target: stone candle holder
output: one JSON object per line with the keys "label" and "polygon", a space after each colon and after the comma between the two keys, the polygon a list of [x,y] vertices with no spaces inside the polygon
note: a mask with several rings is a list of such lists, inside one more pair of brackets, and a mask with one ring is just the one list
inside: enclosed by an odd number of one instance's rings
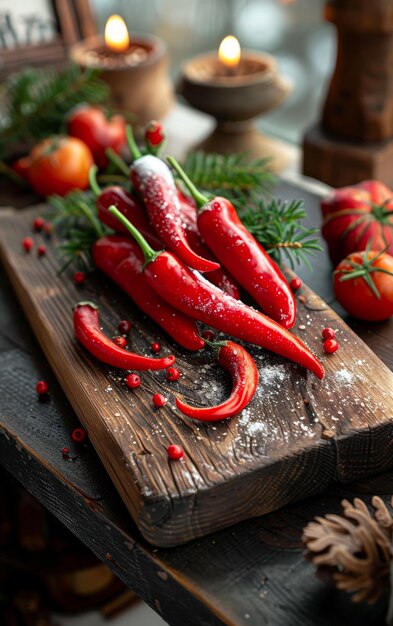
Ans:
{"label": "stone candle holder", "polygon": [[153,119],[160,119],[167,113],[173,102],[173,91],[168,72],[169,63],[166,45],[162,40],[151,35],[145,35],[131,34],[131,43],[128,49],[121,53],[108,50],[102,36],[91,37],[75,44],[71,49],[70,56],[73,61],[83,68],[97,68],[101,70],[100,78],[110,86],[112,104],[117,110],[134,114],[142,125]]}
{"label": "stone candle holder", "polygon": [[255,123],[260,115],[277,107],[288,97],[292,90],[292,84],[285,78],[280,75],[275,59],[267,54],[251,50],[243,50],[240,62],[235,72],[225,68],[214,52],[195,57],[184,64],[178,90],[191,106],[216,118],[216,127],[212,133],[198,148],[210,152],[226,153],[246,152],[252,157],[268,157],[272,159],[272,169],[281,169],[286,158],[278,141],[263,136],[258,130]]}

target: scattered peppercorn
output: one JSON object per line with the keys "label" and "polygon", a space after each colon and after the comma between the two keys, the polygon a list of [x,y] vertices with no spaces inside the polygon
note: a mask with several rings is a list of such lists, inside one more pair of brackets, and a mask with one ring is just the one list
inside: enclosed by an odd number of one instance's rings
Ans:
{"label": "scattered peppercorn", "polygon": [[39,216],[35,218],[33,222],[33,230],[37,231],[41,231],[45,223],[43,218]]}
{"label": "scattered peppercorn", "polygon": [[44,245],[40,245],[37,250],[37,253],[40,257],[45,255],[47,250],[45,246]]}
{"label": "scattered peppercorn", "polygon": [[302,282],[300,278],[296,277],[295,277],[291,279],[290,283],[289,283],[292,290],[293,291],[295,291],[302,287]]}
{"label": "scattered peppercorn", "polygon": [[25,237],[22,241],[22,245],[23,249],[27,252],[30,252],[32,249],[34,245],[33,239],[30,237]]}
{"label": "scattered peppercorn", "polygon": [[72,436],[72,440],[77,443],[81,443],[85,440],[87,435],[85,430],[83,428],[79,427],[79,428],[74,429],[71,436]]}
{"label": "scattered peppercorn", "polygon": [[63,458],[65,459],[69,458],[69,453],[70,451],[68,447],[63,447],[61,451],[62,453]]}
{"label": "scattered peppercorn", "polygon": [[164,406],[167,402],[167,398],[162,394],[157,393],[153,395],[152,399],[153,403],[156,407],[160,407]]}
{"label": "scattered peppercorn", "polygon": [[115,336],[113,339],[113,341],[118,347],[123,348],[126,346],[126,340],[124,337],[120,336]]}
{"label": "scattered peppercorn", "polygon": [[126,377],[125,381],[128,387],[132,389],[136,388],[140,386],[140,378],[138,375],[134,374],[130,374]]}
{"label": "scattered peppercorn", "polygon": [[167,380],[172,381],[176,381],[179,379],[180,375],[180,374],[179,370],[175,367],[169,367],[166,371],[166,376]]}
{"label": "scattered peppercorn", "polygon": [[180,460],[184,455],[184,453],[182,449],[179,445],[171,444],[167,449],[167,453],[169,458],[175,460]]}
{"label": "scattered peppercorn", "polygon": [[52,234],[53,230],[53,224],[49,223],[50,222],[45,222],[43,225],[43,231],[46,235],[50,236]]}
{"label": "scattered peppercorn", "polygon": [[328,327],[327,327],[323,329],[322,334],[323,339],[327,340],[328,339],[333,339],[335,336],[335,332],[332,328]]}
{"label": "scattered peppercorn", "polygon": [[161,344],[157,342],[155,342],[151,344],[151,349],[153,353],[159,353],[161,349]]}
{"label": "scattered peppercorn", "polygon": [[210,341],[214,341],[215,337],[215,333],[211,330],[205,330],[202,334],[202,338],[207,340]]}
{"label": "scattered peppercorn", "polygon": [[129,333],[132,327],[132,324],[127,320],[121,320],[118,325],[118,330],[122,333],[120,334],[125,334]]}
{"label": "scattered peppercorn", "polygon": [[36,390],[39,396],[44,395],[48,393],[49,387],[47,382],[43,381],[38,381],[36,385]]}
{"label": "scattered peppercorn", "polygon": [[333,353],[337,350],[339,346],[338,342],[334,339],[328,339],[323,342],[323,347],[325,352],[329,354]]}
{"label": "scattered peppercorn", "polygon": [[80,286],[84,284],[86,280],[86,276],[84,272],[80,271],[76,271],[73,275],[73,280],[76,285]]}
{"label": "scattered peppercorn", "polygon": [[176,444],[171,443],[171,445],[167,447],[166,451],[167,451],[169,458],[174,460],[175,461],[179,461],[179,459],[183,458],[184,454],[183,449],[179,446],[174,445]]}

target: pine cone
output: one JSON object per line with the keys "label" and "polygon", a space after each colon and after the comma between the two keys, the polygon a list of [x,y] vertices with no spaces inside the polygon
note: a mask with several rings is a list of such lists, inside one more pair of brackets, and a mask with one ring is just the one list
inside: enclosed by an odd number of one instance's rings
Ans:
{"label": "pine cone", "polygon": [[334,582],[337,588],[353,594],[352,598],[354,602],[366,601],[371,604],[375,603],[390,585],[390,565],[393,558],[392,542],[393,536],[393,517],[381,497],[375,496],[371,499],[373,508],[371,513],[362,499],[356,498],[353,504],[346,500],[342,500],[343,515],[328,514],[324,517],[317,517],[304,528],[302,540],[307,550],[306,555],[318,568],[318,574],[327,574]]}

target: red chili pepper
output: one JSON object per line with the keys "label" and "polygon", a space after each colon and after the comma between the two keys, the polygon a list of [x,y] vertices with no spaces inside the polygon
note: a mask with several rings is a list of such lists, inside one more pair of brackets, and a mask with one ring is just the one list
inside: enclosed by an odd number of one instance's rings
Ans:
{"label": "red chili pepper", "polygon": [[223,368],[229,372],[233,380],[233,385],[231,394],[229,398],[221,404],[211,407],[194,407],[189,405],[178,399],[176,399],[177,408],[184,414],[193,419],[207,421],[217,421],[231,417],[239,413],[249,402],[252,398],[258,385],[258,371],[254,361],[248,352],[241,346],[230,341],[225,341],[222,345],[216,344],[214,345],[219,346],[217,358],[217,363]]}
{"label": "red chili pepper", "polygon": [[156,121],[151,121],[147,127],[145,131],[145,140],[153,149],[157,149],[163,143],[165,139],[165,134],[164,134],[162,125]]}
{"label": "red chili pepper", "polygon": [[[203,241],[198,229],[197,222],[197,208],[194,200],[190,197],[186,196],[178,189],[178,196],[181,207],[181,212],[188,242],[192,249],[198,254],[213,261],[217,262],[217,258]],[[234,279],[230,274],[221,267],[218,269],[208,273],[206,277],[208,280],[236,299],[240,298],[239,288]],[[142,234],[142,230],[138,228]]]}
{"label": "red chili pepper", "polygon": [[[98,218],[106,225],[119,233],[128,234],[127,230],[108,210],[111,205],[116,206],[119,210],[142,234],[151,246],[156,250],[163,249],[164,245],[157,236],[148,222],[145,212],[139,201],[120,186],[112,186],[103,190],[97,198]],[[198,231],[196,221],[196,206],[191,198],[188,199],[177,189],[178,196],[181,207],[181,215],[185,230],[188,243],[195,253],[216,262],[214,255],[203,242]],[[237,299],[239,298],[239,290],[233,278],[221,268],[208,273],[207,279]]]}
{"label": "red chili pepper", "polygon": [[144,257],[137,245],[129,238],[114,235],[102,238],[95,243],[92,250],[93,259],[98,268],[111,278],[116,284],[128,294],[138,307],[160,326],[180,345],[189,350],[198,350],[204,347],[205,343],[199,336],[197,326],[194,320],[180,312],[162,299],[148,283],[143,273]]}
{"label": "red chili pepper", "polygon": [[216,197],[210,201],[197,190],[175,159],[170,156],[168,160],[175,169],[187,186],[199,208],[197,222],[199,231],[203,239],[221,262],[233,275],[238,282],[248,291],[266,314],[286,328],[290,328],[294,325],[296,317],[296,301],[288,283],[280,269],[247,229],[240,220],[232,203],[223,197]]}
{"label": "red chili pepper", "polygon": [[99,220],[117,232],[125,234],[129,234],[126,228],[112,215],[108,211],[109,207],[113,205],[130,221],[134,224],[153,248],[158,250],[164,247],[162,243],[153,230],[148,221],[144,210],[139,201],[120,186],[112,186],[103,190],[96,199]]}
{"label": "red chili pepper", "polygon": [[321,379],[324,374],[324,369],[320,362],[300,340],[276,322],[259,312],[226,294],[197,273],[190,270],[170,252],[163,251],[157,252],[152,249],[140,234],[115,207],[111,207],[110,212],[118,217],[134,237],[143,251],[145,260],[144,267],[144,276],[153,289],[165,300],[182,312],[228,334],[272,351],[311,370]]}
{"label": "red chili pepper", "polygon": [[175,357],[171,355],[167,357],[156,359],[135,354],[117,346],[100,330],[98,309],[94,304],[87,302],[83,302],[76,305],[73,316],[75,336],[88,351],[99,360],[107,364],[121,369],[152,370],[164,369],[172,365],[175,361]]}
{"label": "red chili pepper", "polygon": [[137,192],[141,197],[148,213],[150,222],[161,239],[168,248],[177,254],[185,264],[199,271],[207,272],[219,269],[219,264],[201,257],[192,250],[187,240],[182,224],[180,204],[178,199],[176,186],[171,172],[168,166],[159,158],[150,154],[142,156],[133,138],[131,128],[127,126],[127,134],[130,151],[134,159],[130,172],[131,180]]}

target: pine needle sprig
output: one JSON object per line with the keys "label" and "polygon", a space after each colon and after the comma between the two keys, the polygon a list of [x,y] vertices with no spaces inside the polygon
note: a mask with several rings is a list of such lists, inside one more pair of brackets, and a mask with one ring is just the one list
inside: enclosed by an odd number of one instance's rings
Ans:
{"label": "pine needle sprig", "polygon": [[213,153],[207,153],[199,151],[189,153],[183,167],[189,177],[198,188],[209,194],[225,196],[232,201],[237,208],[244,207],[249,201],[249,194],[257,190],[260,193],[269,193],[275,181],[275,177],[269,169],[269,159],[259,159],[249,160],[245,154],[237,154],[221,155]]}
{"label": "pine needle sprig", "polygon": [[64,127],[64,117],[75,106],[82,102],[94,104],[107,102],[109,93],[106,84],[99,79],[97,70],[88,69],[84,72],[77,66],[73,64],[59,74],[53,67],[38,68],[28,68],[16,74],[11,75],[4,85],[4,114],[0,123],[0,157],[4,159],[13,147],[13,143],[35,141],[60,132]]}
{"label": "pine needle sprig", "polygon": [[288,202],[275,198],[268,201],[254,198],[251,207],[242,212],[240,216],[244,224],[247,228],[278,264],[285,260],[293,269],[296,263],[304,263],[310,268],[308,256],[312,255],[317,251],[321,251],[320,241],[317,228],[307,228],[302,223],[306,215],[303,200],[295,200]]}
{"label": "pine needle sprig", "polygon": [[61,253],[61,257],[65,262],[61,269],[60,273],[72,264],[85,269],[90,269],[92,265],[90,255],[91,246],[99,239],[110,232],[98,219],[96,207],[96,199],[94,193],[90,191],[73,191],[63,197],[57,196],[51,196],[48,200],[52,208],[48,213],[47,217],[56,229],[61,243],[59,247]]}

